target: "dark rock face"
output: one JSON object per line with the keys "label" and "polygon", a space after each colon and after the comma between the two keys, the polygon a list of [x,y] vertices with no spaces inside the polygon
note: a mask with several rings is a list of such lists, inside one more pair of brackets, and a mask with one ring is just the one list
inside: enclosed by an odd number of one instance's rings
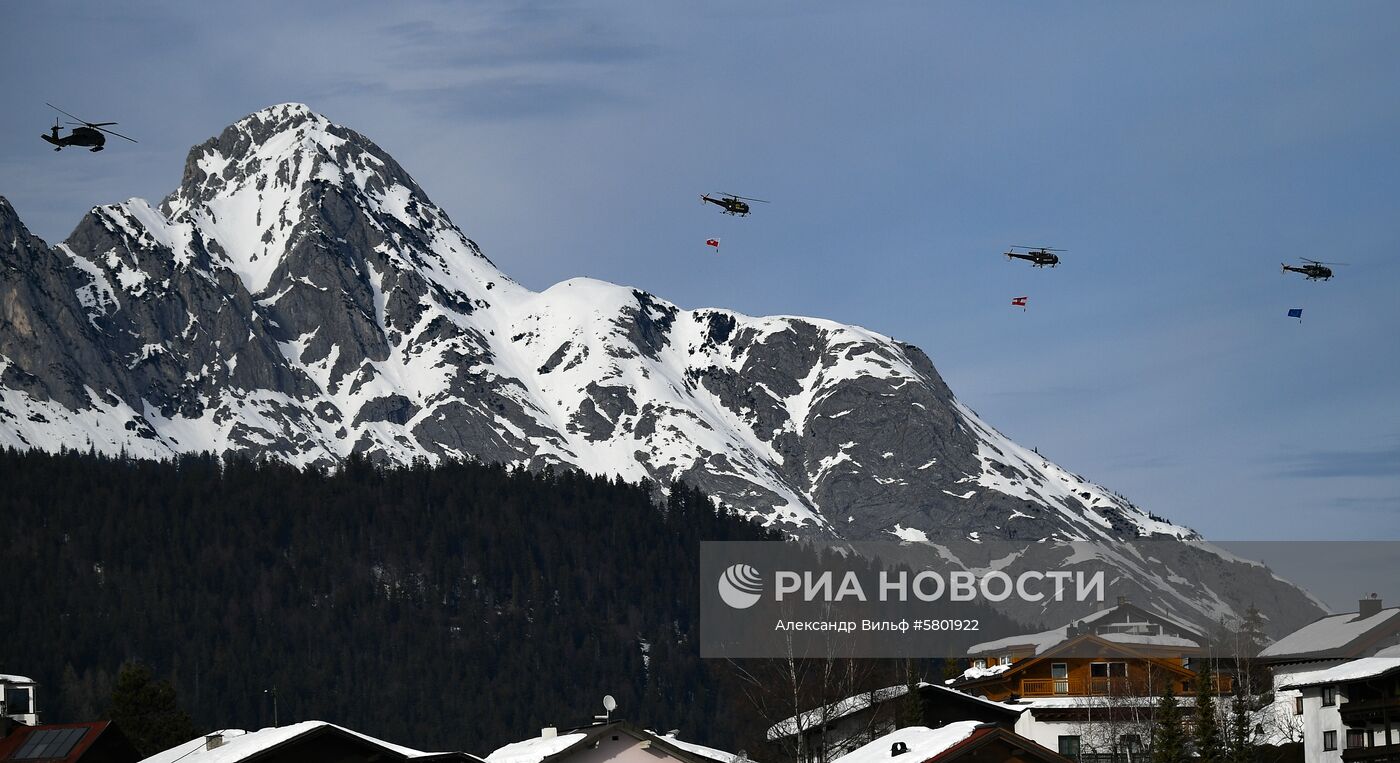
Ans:
{"label": "dark rock face", "polygon": [[530,467],[572,466],[631,479],[686,479],[758,520],[800,535],[852,539],[1000,538],[1005,539],[1195,537],[1008,441],[958,402],[922,351],[870,331],[814,319],[749,317],[722,310],[687,311],[642,291],[579,278],[531,293],[500,272],[392,159],[369,140],[298,105],[284,104],[252,114],[190,151],[179,188],[155,208],[140,199],[92,209],[65,243],[52,248],[29,233],[0,198],[0,446],[89,448],[155,457],[190,451],[238,451],[305,464],[332,464],[354,452],[385,461],[469,457]]}

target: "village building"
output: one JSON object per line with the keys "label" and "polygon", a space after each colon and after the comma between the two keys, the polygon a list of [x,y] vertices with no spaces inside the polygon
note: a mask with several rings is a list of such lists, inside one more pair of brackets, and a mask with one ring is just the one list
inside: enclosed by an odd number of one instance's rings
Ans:
{"label": "village building", "polygon": [[[1200,660],[1204,658],[1206,638],[1187,623],[1136,606],[1121,597],[1116,604],[1051,630],[1017,635],[975,645],[968,650],[968,667],[959,677],[949,680],[950,687],[1019,709],[1015,733],[1070,758],[1083,761],[1135,759],[1148,748],[1155,705],[1168,686],[1175,695],[1194,694]],[[1233,687],[1232,675],[1213,672],[1211,684],[1214,693],[1229,693]]]}
{"label": "village building", "polygon": [[1260,712],[1260,728],[1277,742],[1301,742],[1306,763],[1337,763],[1341,761],[1400,762],[1400,607],[1385,608],[1375,595],[1360,600],[1357,611],[1324,617],[1288,635],[1262,650],[1258,659],[1272,669],[1274,676],[1274,704]]}

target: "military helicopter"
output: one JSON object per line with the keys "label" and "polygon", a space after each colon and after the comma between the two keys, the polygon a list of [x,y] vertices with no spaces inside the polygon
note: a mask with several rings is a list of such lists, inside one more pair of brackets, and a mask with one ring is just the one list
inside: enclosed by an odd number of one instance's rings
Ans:
{"label": "military helicopter", "polygon": [[1301,258],[1306,264],[1299,266],[1293,266],[1282,264],[1282,272],[1295,272],[1303,274],[1307,280],[1329,280],[1333,275],[1333,270],[1327,265],[1346,265],[1346,263],[1326,263],[1306,258]]}
{"label": "military helicopter", "polygon": [[718,195],[722,198],[712,198],[708,195],[701,195],[702,203],[706,202],[714,204],[723,208],[724,213],[739,216],[748,216],[750,212],[750,205],[746,202],[770,203],[764,200],[738,196],[733,194],[724,193]]}
{"label": "military helicopter", "polygon": [[134,139],[104,128],[117,122],[90,123],[46,102],[48,106],[77,121],[68,123],[75,126],[69,136],[59,136],[61,128],[57,117],[49,135],[41,135],[42,139],[55,146],[54,150],[59,152],[62,148],[71,146],[90,147],[91,152],[102,151],[106,142],[105,133],[136,143]]}
{"label": "military helicopter", "polygon": [[[1010,251],[1005,252],[1005,256],[1009,259],[1015,258],[1029,261],[1036,267],[1043,267],[1047,266],[1056,267],[1060,261],[1060,257],[1053,252],[1061,252],[1067,250],[1042,247],[1012,246]],[[1026,249],[1026,252],[1016,252],[1015,249]]]}

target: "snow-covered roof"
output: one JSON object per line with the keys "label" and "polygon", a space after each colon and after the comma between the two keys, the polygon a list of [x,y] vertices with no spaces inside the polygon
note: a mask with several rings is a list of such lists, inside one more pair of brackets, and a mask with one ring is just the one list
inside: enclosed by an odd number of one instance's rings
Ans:
{"label": "snow-covered roof", "polygon": [[590,736],[614,727],[622,726],[635,736],[652,738],[690,754],[721,763],[734,763],[739,757],[725,751],[682,740],[670,734],[660,734],[654,731],[638,729],[623,722],[615,722],[611,724],[594,726],[581,730],[547,736],[541,736],[504,745],[485,757],[486,763],[538,763],[550,757],[561,753],[587,740]]}
{"label": "snow-covered roof", "polygon": [[1195,648],[1201,646],[1196,641],[1182,637],[1167,635],[1156,635],[1117,633],[1095,634],[1105,640],[1118,643],[1189,648]]}
{"label": "snow-covered roof", "polygon": [[[1117,623],[1109,617],[1116,614],[1124,614],[1130,618],[1122,623],[1141,623],[1142,619],[1131,619],[1137,613],[1171,625],[1187,633],[1195,633],[1195,627],[1175,618],[1155,612],[1151,612],[1131,604],[1120,605],[1096,611],[1060,627],[1036,633],[1016,635],[973,645],[966,651],[970,655],[979,656],[1006,652],[1029,647],[1034,655],[1040,655],[1072,638],[1071,630],[1091,632],[1103,639],[1117,643],[1192,648],[1201,646],[1197,641],[1179,636],[1159,634],[1143,634],[1111,631],[1099,632],[1093,628],[1085,628],[1092,625],[1106,626]],[[965,672],[964,677],[968,678],[984,676],[968,676]]]}
{"label": "snow-covered roof", "polygon": [[0,683],[31,684],[36,683],[33,679],[23,676],[8,674],[0,674]]}
{"label": "snow-covered roof", "polygon": [[207,749],[206,737],[202,736],[144,759],[142,763],[238,763],[249,757],[293,740],[311,732],[327,727],[334,728],[411,759],[443,754],[421,751],[387,742],[328,722],[312,720],[278,727],[271,727],[251,732],[239,729],[227,729],[212,733],[223,734],[223,744],[211,750]]}
{"label": "snow-covered roof", "polygon": [[[874,705],[903,696],[908,692],[908,685],[895,685],[851,696],[827,706],[824,713],[822,708],[807,711],[800,716],[790,717],[770,727],[767,732],[767,739],[772,740],[784,738],[869,708]],[[994,701],[955,689],[919,681],[919,689],[929,688],[1004,710],[1017,711],[1017,707]]]}
{"label": "snow-covered roof", "polygon": [[826,706],[807,711],[798,716],[790,717],[773,725],[767,732],[767,739],[772,740],[784,738],[821,724],[830,722],[868,708],[876,704],[903,696],[908,692],[908,685],[896,685],[854,695]]}
{"label": "snow-covered roof", "polygon": [[541,736],[504,745],[485,757],[486,763],[539,763],[546,758],[564,751],[585,738],[587,734],[579,732],[547,736]]}
{"label": "snow-covered roof", "polygon": [[[1302,671],[1279,675],[1274,683],[1277,689],[1299,688],[1309,686],[1332,684],[1378,677],[1396,671],[1400,671],[1400,656],[1378,656],[1350,660],[1343,663]],[[1396,651],[1388,649],[1387,652]]]}
{"label": "snow-covered roof", "polygon": [[1348,657],[1347,648],[1355,642],[1380,628],[1400,628],[1400,608],[1387,608],[1369,617],[1363,618],[1357,613],[1346,613],[1324,617],[1298,630],[1271,644],[1260,652],[1260,658],[1273,659],[1321,657]]}
{"label": "snow-covered roof", "polygon": [[958,677],[946,679],[944,683],[951,684],[963,680],[970,680],[988,677],[1007,671],[1012,667],[1009,663],[981,667],[973,666],[968,668]]}
{"label": "snow-covered roof", "polygon": [[978,721],[958,721],[936,729],[920,726],[905,727],[878,738],[837,759],[833,763],[891,763],[890,751],[893,744],[902,741],[910,750],[899,757],[908,763],[923,763],[934,759],[956,745],[971,737],[982,724]]}
{"label": "snow-covered roof", "polygon": [[667,742],[691,753],[721,763],[732,763],[739,760],[739,756],[725,751],[682,740],[669,734],[659,736]]}

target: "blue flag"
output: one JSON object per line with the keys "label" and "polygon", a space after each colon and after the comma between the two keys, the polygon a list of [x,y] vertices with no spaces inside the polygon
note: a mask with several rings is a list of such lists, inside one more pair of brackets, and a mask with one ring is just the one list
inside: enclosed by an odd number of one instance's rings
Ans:
{"label": "blue flag", "polygon": [[1287,316],[1301,319],[1303,310],[1300,308],[1292,308],[1287,311]]}

